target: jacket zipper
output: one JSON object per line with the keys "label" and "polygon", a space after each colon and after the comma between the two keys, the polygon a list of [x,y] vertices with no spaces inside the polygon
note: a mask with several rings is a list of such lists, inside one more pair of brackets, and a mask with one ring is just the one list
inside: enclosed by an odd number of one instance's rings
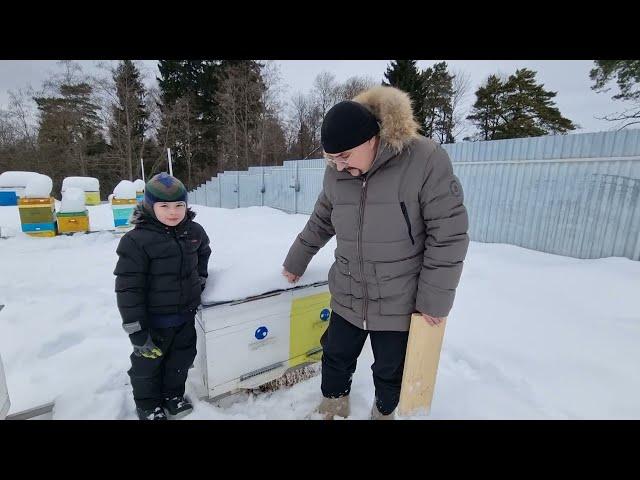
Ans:
{"label": "jacket zipper", "polygon": [[181,246],[177,235],[175,229],[172,231],[175,242],[176,241],[180,253],[179,276],[178,278],[179,282],[179,301],[178,310],[182,304],[182,291],[183,293],[182,284],[182,272],[183,258],[183,254]]}
{"label": "jacket zipper", "polygon": [[367,321],[368,293],[367,284],[364,275],[364,264],[362,246],[362,230],[363,226],[364,210],[366,203],[367,179],[363,179],[360,204],[360,212],[358,233],[357,238],[357,242],[359,253],[359,262],[361,279],[364,293],[363,300],[363,324],[364,330],[367,330]]}

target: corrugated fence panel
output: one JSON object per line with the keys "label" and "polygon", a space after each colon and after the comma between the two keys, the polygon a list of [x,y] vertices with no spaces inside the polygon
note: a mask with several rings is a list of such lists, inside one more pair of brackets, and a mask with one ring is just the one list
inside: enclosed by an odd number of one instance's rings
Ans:
{"label": "corrugated fence panel", "polygon": [[238,182],[239,176],[237,172],[225,171],[220,177],[221,199],[221,208],[238,208],[239,204],[239,195]]}
{"label": "corrugated fence panel", "polygon": [[295,169],[287,167],[273,167],[269,173],[265,175],[265,187],[264,202],[265,206],[269,206],[275,208],[291,213],[295,213],[296,204],[295,183]]}
{"label": "corrugated fence panel", "polygon": [[640,157],[633,160],[565,161],[515,163],[454,163],[454,171],[459,176],[465,192],[465,202],[470,218],[469,236],[475,241],[509,243],[540,251],[583,258],[599,258],[609,256],[620,256],[640,260],[637,244],[640,237]]}
{"label": "corrugated fence panel", "polygon": [[216,176],[206,183],[206,205],[210,207],[220,207],[220,196],[219,181]]}
{"label": "corrugated fence panel", "polygon": [[204,205],[204,203],[202,201],[202,189],[203,188],[199,187],[195,190],[194,200],[193,204],[194,203],[198,205]]}
{"label": "corrugated fence panel", "polygon": [[239,180],[240,204],[241,208],[252,206],[262,206],[263,199],[262,186],[263,188],[262,177],[263,177],[262,173],[246,172],[244,175],[240,175]]}
{"label": "corrugated fence panel", "polygon": [[300,190],[296,193],[297,197],[297,213],[311,214],[313,210],[319,195],[322,189],[322,183],[325,171],[325,167],[316,167],[314,168],[309,168],[301,169],[299,173],[299,178]]}
{"label": "corrugated fence panel", "polygon": [[466,142],[442,145],[454,162],[510,161],[517,160],[540,160],[631,156],[640,155],[640,129],[630,129],[617,131],[566,135],[555,135],[531,138],[526,138],[499,140],[480,142]]}

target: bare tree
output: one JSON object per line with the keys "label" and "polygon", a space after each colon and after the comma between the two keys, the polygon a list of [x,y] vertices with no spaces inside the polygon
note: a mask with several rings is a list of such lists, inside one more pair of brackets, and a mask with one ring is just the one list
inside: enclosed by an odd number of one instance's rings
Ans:
{"label": "bare tree", "polygon": [[216,96],[219,111],[222,118],[220,138],[225,162],[232,161],[236,170],[247,168],[259,154],[260,125],[266,110],[262,101],[264,97],[264,86],[259,62],[250,61],[241,61],[226,66],[220,81],[219,90]]}
{"label": "bare tree", "polygon": [[282,98],[286,88],[283,84],[279,66],[273,61],[262,62],[261,74],[264,87],[261,98],[264,108],[260,114],[257,126],[258,151],[259,165],[279,165],[286,155],[286,143],[281,123],[283,107]]}
{"label": "bare tree", "polygon": [[619,112],[595,118],[613,122],[619,122],[617,128],[621,130],[631,125],[640,124],[640,60],[594,60],[594,67],[590,72],[590,79],[595,82],[591,88],[598,92],[608,92],[612,89],[606,85],[615,79],[617,86],[618,93],[610,97],[614,100],[626,101],[631,107]]}
{"label": "bare tree", "polygon": [[149,127],[147,119],[148,104],[143,83],[144,78],[139,72],[139,63],[127,61],[120,62],[102,62],[97,65],[105,74],[91,77],[92,83],[95,85],[101,107],[101,117],[103,124],[108,126],[104,133],[108,136],[116,158],[119,162],[121,178],[133,179],[137,164],[143,153]]}
{"label": "bare tree", "polygon": [[305,159],[319,152],[321,148],[320,135],[321,125],[328,110],[339,101],[351,99],[363,91],[376,85],[374,78],[358,76],[351,77],[341,84],[337,82],[333,74],[326,72],[322,72],[315,78],[312,90],[307,94],[298,91],[290,100],[290,109],[287,124],[288,157]]}
{"label": "bare tree", "polygon": [[317,75],[314,81],[313,86],[312,94],[319,111],[321,121],[323,121],[327,111],[340,100],[340,87],[332,73],[324,71]]}
{"label": "bare tree", "polygon": [[314,100],[312,93],[306,95],[299,92],[291,99],[291,111],[289,123],[289,135],[290,155],[303,159],[319,150],[320,144],[319,132],[321,124],[321,115],[320,108]]}
{"label": "bare tree", "polygon": [[619,122],[617,126],[616,125],[617,130],[621,130],[631,125],[640,124],[640,101],[638,101],[636,106],[623,110],[623,111],[603,116],[595,116],[593,117],[599,120],[604,120],[612,122]]}
{"label": "bare tree", "polygon": [[352,99],[362,92],[379,84],[372,77],[358,76],[352,76],[345,81],[339,88],[338,101],[348,100]]}
{"label": "bare tree", "polygon": [[37,94],[32,87],[29,86],[24,89],[19,89],[16,91],[9,91],[9,105],[8,114],[15,123],[18,136],[25,141],[34,151],[36,148],[37,126],[37,112],[33,98]]}
{"label": "bare tree", "polygon": [[57,62],[57,64],[60,70],[51,74],[49,78],[43,82],[43,88],[42,95],[46,95],[57,94],[60,88],[60,85],[72,85],[86,82],[87,83],[93,80],[89,75],[85,74],[81,66],[78,62],[71,60],[61,60]]}
{"label": "bare tree", "polygon": [[453,137],[456,138],[464,134],[467,129],[466,118],[468,111],[468,106],[466,106],[467,98],[471,88],[471,84],[470,75],[462,70],[452,69],[453,80],[452,115],[453,126],[452,131]]}

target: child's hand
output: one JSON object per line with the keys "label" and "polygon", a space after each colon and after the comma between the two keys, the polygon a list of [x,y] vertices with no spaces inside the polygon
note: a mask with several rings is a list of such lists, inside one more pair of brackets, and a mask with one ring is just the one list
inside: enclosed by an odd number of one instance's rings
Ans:
{"label": "child's hand", "polygon": [[129,336],[134,349],[134,354],[137,356],[142,356],[151,359],[155,359],[163,355],[163,352],[155,344],[152,339],[148,330],[142,330],[129,335]]}

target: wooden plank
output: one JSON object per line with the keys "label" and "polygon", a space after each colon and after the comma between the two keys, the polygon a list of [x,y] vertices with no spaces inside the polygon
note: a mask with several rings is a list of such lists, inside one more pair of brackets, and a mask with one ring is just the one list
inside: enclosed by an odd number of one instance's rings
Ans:
{"label": "wooden plank", "polygon": [[54,402],[53,402],[42,405],[10,415],[6,417],[6,420],[26,420],[46,414],[52,412],[54,407]]}
{"label": "wooden plank", "polygon": [[405,361],[398,412],[403,416],[420,414],[427,415],[430,411],[435,386],[437,371],[447,318],[437,326],[430,326],[420,314],[414,314],[412,317]]}

